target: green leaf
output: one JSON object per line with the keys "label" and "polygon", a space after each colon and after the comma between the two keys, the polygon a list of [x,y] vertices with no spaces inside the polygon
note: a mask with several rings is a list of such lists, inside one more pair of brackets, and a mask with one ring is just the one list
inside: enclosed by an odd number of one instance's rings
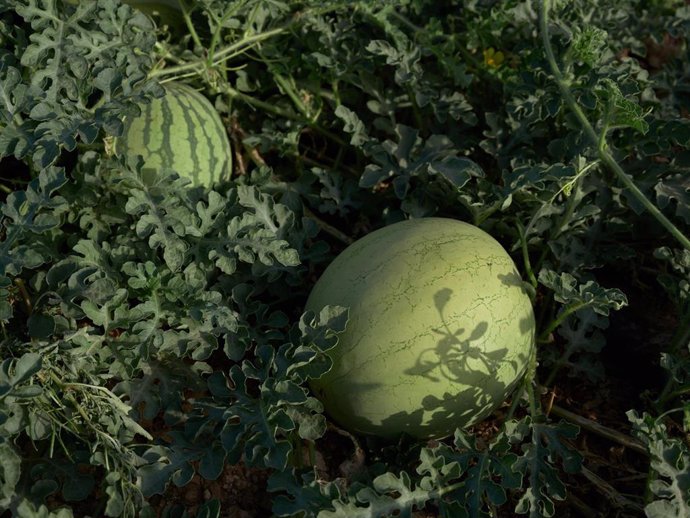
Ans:
{"label": "green leaf", "polygon": [[107,502],[105,510],[105,515],[111,517],[118,517],[122,515],[125,509],[125,503],[120,485],[121,481],[121,477],[119,473],[115,472],[111,472],[106,475],[106,486],[105,491],[108,496]]}
{"label": "green leaf", "polygon": [[20,480],[21,472],[21,458],[17,453],[11,444],[3,441],[0,445],[0,507],[7,508],[14,498],[16,494],[16,488]]}
{"label": "green leaf", "polygon": [[102,129],[111,134],[120,131],[122,114],[136,112],[138,104],[162,93],[160,87],[145,79],[153,63],[150,56],[155,40],[152,23],[143,14],[128,7],[120,8],[116,0],[99,0],[94,2],[73,4],[43,0],[22,0],[16,3],[15,12],[28,34],[23,36],[16,28],[13,41],[25,43],[17,52],[21,59],[12,67],[0,67],[0,103],[10,109],[0,129],[0,157],[13,155],[21,159],[29,155],[40,170],[57,161],[61,148],[73,151],[79,139],[91,144]]}
{"label": "green leaf", "polygon": [[664,209],[671,206],[675,203],[676,210],[675,211],[676,216],[683,219],[686,224],[690,224],[690,179],[687,174],[675,174],[660,181],[654,187],[657,202],[660,208]]}
{"label": "green leaf", "polygon": [[458,517],[487,518],[491,516],[490,507],[503,505],[507,500],[507,491],[519,488],[523,477],[512,469],[517,456],[510,452],[510,437],[501,431],[486,447],[478,447],[478,441],[467,433],[459,429],[455,431],[454,448],[442,444],[433,448],[422,448],[420,455],[420,464],[416,471],[424,476],[419,487],[445,495],[436,502],[443,517]]}
{"label": "green leaf", "polygon": [[344,124],[343,130],[350,135],[350,144],[357,147],[362,146],[370,140],[364,123],[355,112],[343,105],[339,105],[335,110],[334,113]]}
{"label": "green leaf", "polygon": [[33,397],[41,393],[40,387],[31,387],[29,392],[21,391],[30,387],[20,387],[21,384],[27,381],[35,374],[41,370],[42,364],[42,359],[40,354],[36,353],[24,353],[17,361],[12,358],[6,358],[0,365],[0,400],[10,395],[17,397]]}
{"label": "green leaf", "polygon": [[583,62],[592,68],[600,59],[607,41],[607,32],[595,26],[585,26],[582,30],[577,33],[571,45],[572,56],[574,60]]}
{"label": "green leaf", "polygon": [[55,511],[51,511],[44,504],[37,507],[32,503],[25,499],[17,506],[15,517],[20,518],[75,518],[71,510],[63,507]]}
{"label": "green leaf", "polygon": [[649,128],[648,124],[644,119],[644,111],[640,105],[624,96],[619,87],[614,81],[608,78],[602,78],[595,89],[595,93],[601,105],[603,112],[603,117],[607,129],[630,127],[643,134],[647,132]]}
{"label": "green leaf", "polygon": [[7,198],[1,209],[3,214],[7,219],[2,222],[4,233],[0,246],[0,294],[2,305],[0,309],[0,317],[8,321],[12,315],[12,308],[5,302],[9,294],[7,288],[12,285],[11,277],[17,276],[25,269],[37,268],[50,258],[50,252],[45,247],[38,244],[29,247],[37,235],[48,233],[60,225],[62,214],[67,211],[68,206],[64,198],[53,194],[67,182],[64,171],[57,168],[50,168],[41,172],[39,177],[30,182],[25,191],[13,192]]}
{"label": "green leaf", "polygon": [[313,470],[302,473],[294,469],[288,469],[281,471],[274,471],[269,478],[267,488],[269,492],[274,493],[272,511],[276,516],[285,517],[307,512],[309,516],[316,516],[318,512],[332,507],[331,502],[339,498],[341,494],[337,481],[320,481]]}
{"label": "green leaf", "polygon": [[480,166],[469,158],[458,156],[460,152],[451,139],[444,135],[433,135],[424,141],[420,138],[418,129],[399,124],[395,127],[396,141],[388,140],[380,144],[371,143],[365,150],[374,162],[366,166],[359,182],[360,187],[367,189],[380,188],[388,183],[392,184],[393,191],[398,199],[407,201],[410,207],[416,205],[409,200],[415,196],[419,198],[428,197],[418,185],[426,185],[431,181],[443,186],[450,185],[456,192],[464,187],[470,179],[483,177],[484,173]]}
{"label": "green leaf", "polygon": [[210,500],[203,503],[198,509],[196,513],[197,518],[221,518],[221,501],[215,498]]}
{"label": "green leaf", "polygon": [[404,471],[397,475],[389,472],[378,476],[373,480],[372,487],[365,487],[357,491],[355,498],[345,502],[338,500],[333,501],[334,511],[324,510],[318,513],[318,518],[373,518],[393,515],[408,518],[412,517],[413,510],[422,508],[431,496],[429,491],[419,488],[414,488],[409,475]]}
{"label": "green leaf", "polygon": [[611,309],[618,310],[628,304],[627,298],[623,292],[616,288],[606,289],[590,279],[583,284],[578,283],[577,279],[569,273],[561,273],[560,275],[553,271],[544,269],[539,274],[539,283],[554,291],[554,299],[563,304],[579,307],[589,307],[598,314],[608,316]]}
{"label": "green leaf", "polygon": [[679,518],[690,515],[690,450],[682,440],[670,437],[665,425],[659,420],[646,413],[641,416],[634,410],[629,410],[626,415],[633,425],[633,434],[644,442],[650,454],[650,462],[655,478],[650,480],[650,488],[656,499],[645,507],[645,513],[648,518]]}
{"label": "green leaf", "polygon": [[95,486],[95,481],[92,475],[86,474],[81,474],[77,473],[71,473],[69,477],[65,479],[62,489],[62,495],[66,501],[72,502],[83,501],[88,498]]}
{"label": "green leaf", "polygon": [[530,442],[521,445],[522,454],[515,462],[514,469],[527,477],[528,486],[525,488],[525,492],[516,505],[515,512],[519,514],[527,514],[531,517],[535,518],[543,516],[548,517],[554,516],[555,510],[554,500],[564,500],[566,496],[566,487],[560,479],[556,467],[556,462],[560,459],[563,469],[568,473],[575,473],[580,470],[582,461],[581,455],[564,444],[563,440],[572,440],[577,436],[578,427],[563,421],[557,424],[536,423],[527,418],[526,424],[531,425]]}
{"label": "green leaf", "polygon": [[55,321],[51,316],[33,312],[28,321],[28,330],[31,337],[41,339],[41,338],[46,339],[53,335],[55,328]]}
{"label": "green leaf", "polygon": [[174,441],[172,447],[168,447],[160,445],[152,446],[146,450],[142,456],[145,462],[137,471],[140,478],[139,486],[144,497],[149,497],[156,494],[164,494],[166,488],[171,481],[178,487],[183,487],[194,477],[194,470],[192,463],[198,460],[201,449],[195,447],[187,441],[183,434],[176,432],[174,436]]}

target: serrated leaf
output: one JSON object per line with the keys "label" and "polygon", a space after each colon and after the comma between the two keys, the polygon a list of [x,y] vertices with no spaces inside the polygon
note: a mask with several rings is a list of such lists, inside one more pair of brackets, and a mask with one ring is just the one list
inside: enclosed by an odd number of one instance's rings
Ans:
{"label": "serrated leaf", "polygon": [[21,458],[10,443],[4,442],[0,444],[0,507],[6,508],[16,493],[16,487],[19,482],[21,474]]}
{"label": "serrated leaf", "polygon": [[690,224],[690,178],[685,174],[677,174],[660,180],[654,188],[656,193],[656,197],[659,207],[663,209],[670,206],[674,203],[676,208],[675,212],[676,216],[683,219],[686,224]]}
{"label": "serrated leaf", "polygon": [[332,481],[328,482],[317,479],[313,470],[301,473],[293,469],[273,472],[268,480],[267,488],[269,492],[274,493],[272,511],[277,516],[291,516],[303,512],[308,512],[315,515],[320,511],[331,507],[331,502],[340,496],[338,484]]}
{"label": "serrated leaf", "polygon": [[363,122],[355,112],[343,105],[339,105],[335,110],[334,113],[344,124],[343,130],[350,135],[350,144],[359,147],[366,143],[369,139],[366,128]]}
{"label": "serrated leaf", "polygon": [[597,86],[595,92],[602,106],[603,113],[603,118],[606,122],[608,127],[631,127],[643,134],[647,132],[649,128],[648,124],[644,119],[644,111],[640,105],[624,96],[619,87],[614,81],[608,78],[602,78]]}
{"label": "serrated leaf", "polygon": [[411,517],[414,509],[423,507],[430,498],[430,492],[418,487],[414,488],[409,475],[403,471],[398,475],[388,472],[378,476],[373,480],[372,487],[364,487],[358,491],[355,498],[344,502],[337,500],[332,503],[334,511],[324,510],[318,513],[318,518],[375,518],[393,515],[407,518]]}
{"label": "serrated leaf", "polygon": [[522,454],[515,462],[514,469],[527,477],[528,485],[525,492],[516,505],[515,512],[519,514],[528,514],[533,518],[554,516],[555,511],[554,500],[564,500],[566,496],[566,487],[559,478],[556,463],[560,460],[565,471],[572,474],[580,470],[582,459],[580,454],[563,444],[564,439],[574,439],[578,432],[578,427],[563,421],[557,424],[548,424],[531,422],[531,442],[522,445]]}
{"label": "serrated leaf", "polygon": [[[161,93],[156,84],[145,80],[153,62],[147,52],[152,49],[155,39],[150,22],[141,12],[127,8],[117,9],[114,0],[99,0],[93,3],[76,5],[47,2],[37,4],[36,0],[22,0],[16,4],[16,14],[29,34],[16,68],[0,67],[0,96],[3,106],[11,107],[11,113],[0,135],[0,157],[12,154],[20,159],[29,154],[40,170],[47,167],[59,157],[61,147],[73,150],[79,137],[89,144],[95,139],[100,128],[108,130],[118,126],[122,115],[136,109],[137,104]],[[99,98],[98,109],[90,109]]]}
{"label": "serrated leaf", "polygon": [[573,57],[576,60],[582,61],[591,67],[599,60],[602,54],[603,47],[605,46],[607,38],[607,34],[604,30],[594,26],[587,26],[580,30],[576,35],[571,45]]}
{"label": "serrated leaf", "polygon": [[608,316],[610,309],[618,310],[627,304],[627,298],[623,292],[616,288],[605,289],[594,281],[590,280],[582,284],[578,283],[577,279],[569,273],[558,274],[552,270],[543,269],[539,274],[538,282],[554,291],[554,300],[567,305],[576,305],[583,308],[588,307],[600,315]]}
{"label": "serrated leaf", "polygon": [[650,488],[657,499],[645,507],[645,513],[648,518],[679,518],[690,515],[690,450],[682,440],[669,437],[665,424],[645,412],[641,417],[635,410],[630,410],[626,414],[633,427],[634,434],[646,444],[651,460],[651,467],[659,478],[651,483]]}
{"label": "serrated leaf", "polygon": [[509,434],[499,433],[487,448],[479,448],[475,439],[461,430],[455,430],[454,449],[443,444],[436,447],[422,449],[420,456],[421,462],[416,471],[424,476],[419,487],[444,494],[444,498],[437,501],[443,516],[463,518],[487,518],[491,515],[488,503],[497,506],[504,504],[508,498],[506,492],[520,487],[522,476],[512,469],[517,457],[510,451]]}

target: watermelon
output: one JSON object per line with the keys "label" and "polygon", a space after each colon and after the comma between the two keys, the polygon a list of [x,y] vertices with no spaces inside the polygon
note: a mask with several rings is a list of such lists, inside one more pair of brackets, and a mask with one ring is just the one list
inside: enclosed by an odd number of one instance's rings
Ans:
{"label": "watermelon", "polygon": [[141,155],[144,160],[144,178],[150,180],[159,169],[172,169],[182,176],[191,179],[194,185],[210,186],[216,182],[229,179],[231,172],[232,157],[230,145],[226,130],[218,114],[207,98],[187,85],[175,82],[165,84],[166,95],[142,106],[140,115],[132,118],[125,118],[123,134],[115,140],[115,151],[117,155]]}
{"label": "watermelon", "polygon": [[425,218],[396,223],[370,233],[348,247],[328,266],[311,291],[305,309],[317,313],[326,305],[346,306],[349,310],[349,321],[336,346],[327,352],[333,363],[331,370],[309,384],[332,419],[351,432],[390,437],[405,433],[418,438],[441,438],[484,419],[505,401],[524,373],[534,349],[535,320],[531,303],[515,265],[501,245],[487,233],[470,224],[446,218]]}

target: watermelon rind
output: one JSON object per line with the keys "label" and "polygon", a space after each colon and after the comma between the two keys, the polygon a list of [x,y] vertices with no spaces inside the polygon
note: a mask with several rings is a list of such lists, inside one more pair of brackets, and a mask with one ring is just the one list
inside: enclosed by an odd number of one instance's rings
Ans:
{"label": "watermelon rind", "polygon": [[478,227],[448,218],[423,218],[396,223],[370,233],[345,249],[326,269],[313,288],[306,304],[306,310],[318,312],[327,305],[345,306],[349,311],[349,321],[336,346],[327,352],[333,362],[333,368],[320,378],[310,381],[312,389],[334,421],[351,432],[390,437],[405,433],[417,438],[441,438],[484,419],[505,401],[523,375],[534,350],[535,319],[531,303],[515,265],[509,255],[495,239]]}
{"label": "watermelon rind", "polygon": [[226,130],[219,115],[207,98],[186,84],[178,82],[165,83],[165,96],[142,106],[139,116],[125,118],[123,134],[115,140],[115,151],[118,156],[142,155],[144,162],[143,175],[149,182],[162,169],[175,171],[181,176],[190,179],[194,185],[209,187],[216,183],[230,179],[232,164],[232,151]]}

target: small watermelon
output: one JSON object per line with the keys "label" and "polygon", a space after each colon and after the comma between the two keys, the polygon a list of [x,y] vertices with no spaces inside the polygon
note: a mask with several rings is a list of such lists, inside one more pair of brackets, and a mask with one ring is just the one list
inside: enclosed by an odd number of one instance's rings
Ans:
{"label": "small watermelon", "polygon": [[123,135],[115,140],[115,151],[117,155],[124,156],[142,155],[144,162],[144,177],[148,179],[153,177],[159,169],[170,169],[176,171],[179,175],[190,179],[194,184],[208,187],[219,181],[230,179],[232,160],[231,148],[226,130],[218,114],[207,98],[187,85],[180,83],[172,82],[165,85],[166,95],[142,106],[140,116],[125,119]]}

